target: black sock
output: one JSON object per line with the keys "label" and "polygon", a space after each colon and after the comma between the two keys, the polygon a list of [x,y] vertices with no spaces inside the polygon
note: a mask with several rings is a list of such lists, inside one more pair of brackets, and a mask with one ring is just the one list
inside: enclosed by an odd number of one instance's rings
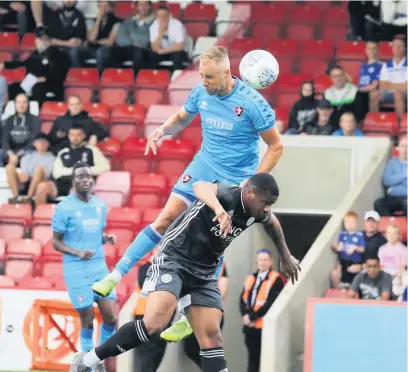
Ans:
{"label": "black sock", "polygon": [[99,359],[103,360],[109,357],[116,356],[138,346],[142,343],[149,341],[150,337],[144,324],[143,320],[137,320],[125,324],[111,337],[102,344],[95,349],[96,354]]}
{"label": "black sock", "polygon": [[203,349],[200,351],[202,371],[205,372],[228,372],[226,361],[224,357],[224,352],[222,347],[215,347],[217,348]]}

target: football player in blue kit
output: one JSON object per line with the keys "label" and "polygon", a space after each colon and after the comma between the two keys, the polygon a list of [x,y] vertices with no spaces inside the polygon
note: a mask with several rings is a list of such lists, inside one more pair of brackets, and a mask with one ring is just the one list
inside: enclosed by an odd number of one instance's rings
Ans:
{"label": "football player in blue kit", "polygon": [[[93,180],[91,169],[89,164],[78,162],[73,166],[73,185],[75,192],[65,198],[57,205],[52,219],[53,241],[54,248],[63,254],[63,275],[72,305],[79,313],[81,324],[80,342],[82,351],[87,351],[93,349],[93,322],[94,316],[92,303],[96,302],[100,310],[103,321],[100,331],[100,344],[114,334],[116,325],[115,304],[116,296],[114,291],[104,298],[94,294],[91,287],[94,282],[103,278],[109,273],[104,256],[103,244],[108,243],[112,244],[116,241],[114,237],[103,233],[106,223],[107,207],[104,201],[91,195]],[[97,372],[106,371],[101,363],[93,369]]]}
{"label": "football player in blue kit", "polygon": [[[239,185],[257,173],[270,173],[282,155],[283,148],[278,130],[275,125],[275,113],[262,95],[239,79],[231,75],[230,61],[226,49],[220,46],[214,46],[201,55],[199,70],[202,82],[193,89],[184,105],[161,126],[149,135],[145,155],[150,152],[157,153],[156,142],[164,136],[178,133],[188,126],[198,113],[201,117],[203,140],[201,148],[173,188],[172,192],[163,210],[154,222],[144,228],[129,247],[112,272],[103,280],[94,284],[92,288],[98,294],[104,296],[108,295],[125,274],[141,259],[157,245],[168,228],[187,207],[196,200],[192,187],[196,181],[220,182],[230,185]],[[166,340],[176,342],[188,335],[192,332],[187,320],[183,318],[160,336]],[[259,141],[260,137],[266,143],[267,149],[263,158],[259,160]]]}

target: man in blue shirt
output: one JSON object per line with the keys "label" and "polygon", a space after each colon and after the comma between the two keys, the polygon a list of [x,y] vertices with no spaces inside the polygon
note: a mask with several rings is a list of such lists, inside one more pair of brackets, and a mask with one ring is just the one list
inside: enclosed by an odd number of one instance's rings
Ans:
{"label": "man in blue shirt", "polygon": [[332,133],[332,136],[349,136],[362,137],[364,136],[360,129],[357,128],[357,124],[356,119],[353,113],[349,112],[345,112],[347,113],[342,114],[340,118],[340,123],[339,121],[340,128]]}
{"label": "man in blue shirt", "polygon": [[[116,320],[115,313],[115,304],[116,296],[114,292],[104,298],[94,295],[91,286],[96,280],[100,280],[109,273],[104,256],[103,244],[108,243],[114,244],[114,237],[102,234],[106,224],[107,207],[103,200],[90,195],[93,181],[90,165],[79,162],[73,166],[73,185],[76,192],[64,198],[57,206],[52,219],[53,241],[54,248],[63,254],[63,273],[69,296],[74,308],[78,311],[81,321],[81,334],[80,338],[82,351],[87,351],[93,348],[93,304],[95,300],[101,312],[103,320],[100,333],[100,342],[102,343],[114,333]],[[104,371],[104,366],[100,365],[96,371]]]}
{"label": "man in blue shirt", "polygon": [[399,156],[391,159],[388,163],[384,171],[383,178],[383,183],[387,188],[385,197],[375,201],[375,210],[382,216],[390,216],[396,211],[402,211],[405,216],[407,216],[407,179],[408,163],[407,140],[406,134],[399,139],[398,150]]}
{"label": "man in blue shirt", "polygon": [[[185,104],[160,127],[149,136],[145,154],[151,152],[157,154],[156,142],[164,136],[178,133],[191,123],[198,113],[201,117],[203,136],[203,145],[174,187],[171,195],[162,212],[154,222],[142,230],[110,275],[105,280],[94,284],[93,289],[102,296],[108,294],[120,280],[142,257],[156,246],[169,226],[196,198],[191,187],[196,181],[221,182],[231,185],[238,185],[256,173],[270,173],[278,161],[283,151],[279,133],[275,125],[275,114],[262,95],[231,74],[230,62],[226,50],[219,46],[213,46],[201,56],[199,70],[202,81],[191,92]],[[259,142],[260,136],[269,148],[259,163]]]}

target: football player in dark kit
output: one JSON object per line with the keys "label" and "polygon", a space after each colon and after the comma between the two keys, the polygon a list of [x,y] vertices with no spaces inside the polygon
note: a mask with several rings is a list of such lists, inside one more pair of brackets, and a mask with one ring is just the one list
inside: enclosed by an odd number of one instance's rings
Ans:
{"label": "football player in dark kit", "polygon": [[191,303],[185,311],[199,343],[203,372],[228,372],[224,355],[220,325],[223,308],[221,296],[215,275],[219,258],[231,242],[235,238],[254,223],[262,223],[267,233],[274,242],[281,257],[281,269],[294,283],[300,270],[299,261],[290,255],[281,227],[277,219],[271,211],[271,205],[277,201],[279,190],[275,179],[269,174],[261,173],[252,176],[242,188],[203,182],[197,182],[192,186],[198,199],[173,223],[164,236],[160,250],[147,274],[143,292],[148,293],[147,308],[143,319],[130,322],[124,325],[109,340],[87,353],[76,353],[70,369],[71,372],[88,372],[104,359],[117,355],[159,336],[161,331],[167,326],[176,308],[178,299],[187,294],[191,295]]}

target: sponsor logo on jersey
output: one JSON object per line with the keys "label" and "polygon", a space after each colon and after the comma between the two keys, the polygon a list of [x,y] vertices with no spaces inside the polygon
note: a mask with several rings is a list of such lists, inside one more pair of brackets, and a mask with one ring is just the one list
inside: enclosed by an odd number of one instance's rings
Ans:
{"label": "sponsor logo on jersey", "polygon": [[167,284],[171,282],[172,282],[172,276],[169,274],[163,274],[160,279],[161,279],[161,282],[165,284]]}
{"label": "sponsor logo on jersey", "polygon": [[236,106],[234,110],[237,117],[240,117],[244,112],[244,108],[240,106]]}
{"label": "sponsor logo on jersey", "polygon": [[201,109],[206,110],[208,106],[208,105],[207,101],[202,101],[200,107]]}
{"label": "sponsor logo on jersey", "polygon": [[192,179],[191,175],[187,174],[185,174],[182,179],[182,181],[184,184],[190,182]]}
{"label": "sponsor logo on jersey", "polygon": [[224,241],[226,242],[230,242],[241,234],[243,230],[242,228],[239,228],[233,225],[231,225],[231,229],[229,233],[225,236],[222,234],[221,233],[220,229],[220,225],[218,222],[218,224],[212,227],[210,231],[217,237],[218,237]]}
{"label": "sponsor logo on jersey", "polygon": [[218,129],[226,130],[231,131],[233,130],[233,124],[221,120],[217,118],[206,118],[206,124],[207,124],[211,127]]}
{"label": "sponsor logo on jersey", "polygon": [[231,217],[233,217],[234,211],[235,210],[232,210],[228,212],[228,215]]}
{"label": "sponsor logo on jersey", "polygon": [[248,227],[252,225],[254,223],[255,219],[254,217],[250,217],[246,223],[247,228]]}

